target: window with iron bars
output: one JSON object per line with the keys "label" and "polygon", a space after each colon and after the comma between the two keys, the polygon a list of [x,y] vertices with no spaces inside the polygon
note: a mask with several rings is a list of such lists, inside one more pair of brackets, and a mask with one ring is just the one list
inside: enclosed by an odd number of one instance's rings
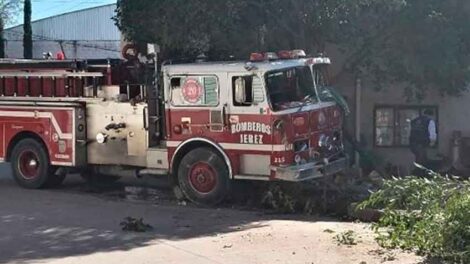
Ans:
{"label": "window with iron bars", "polygon": [[384,105],[377,105],[374,110],[374,145],[377,147],[408,147],[410,144],[409,137],[410,139],[411,121],[423,114],[426,109],[432,110],[433,114],[432,118],[436,123],[436,130],[438,131],[438,106],[422,106]]}

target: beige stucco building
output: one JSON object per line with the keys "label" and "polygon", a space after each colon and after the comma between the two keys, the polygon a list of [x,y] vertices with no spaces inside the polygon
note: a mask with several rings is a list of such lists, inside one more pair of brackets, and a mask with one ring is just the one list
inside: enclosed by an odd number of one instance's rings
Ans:
{"label": "beige stucco building", "polygon": [[[374,158],[381,161],[383,165],[388,164],[397,166],[403,176],[408,174],[413,167],[414,157],[409,148],[409,139],[410,121],[425,109],[432,109],[435,114],[438,136],[438,143],[436,147],[430,150],[430,158],[435,159],[447,159],[450,163],[456,155],[453,146],[454,132],[460,132],[463,138],[461,155],[463,163],[466,163],[466,142],[465,137],[470,137],[470,92],[464,92],[459,97],[442,96],[434,91],[429,91],[424,100],[417,102],[410,102],[406,100],[404,87],[390,85],[384,89],[378,91],[373,83],[357,79],[347,74],[336,75],[341,67],[342,60],[338,59],[332,70],[333,84],[346,98],[351,108],[352,112],[347,121],[347,128],[360,142],[364,146],[373,153]],[[332,56],[333,62],[342,56]]]}

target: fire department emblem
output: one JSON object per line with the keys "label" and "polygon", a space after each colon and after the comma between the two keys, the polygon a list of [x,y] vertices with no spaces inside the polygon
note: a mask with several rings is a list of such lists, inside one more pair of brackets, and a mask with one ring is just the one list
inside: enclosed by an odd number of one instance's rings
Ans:
{"label": "fire department emblem", "polygon": [[184,84],[182,88],[182,93],[184,100],[188,102],[193,104],[198,102],[201,98],[203,94],[203,88],[202,86],[197,80],[193,79],[187,79]]}
{"label": "fire department emblem", "polygon": [[293,124],[296,126],[304,126],[305,124],[305,118],[301,117],[298,117],[293,120]]}

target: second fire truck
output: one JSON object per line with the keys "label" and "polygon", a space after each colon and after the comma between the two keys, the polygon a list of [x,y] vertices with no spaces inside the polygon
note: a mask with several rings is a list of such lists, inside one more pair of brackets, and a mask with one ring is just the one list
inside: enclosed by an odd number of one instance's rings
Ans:
{"label": "second fire truck", "polygon": [[232,180],[282,181],[301,182],[334,174],[347,168],[348,160],[343,150],[342,135],[343,112],[338,104],[329,99],[322,84],[324,70],[317,70],[330,64],[327,58],[300,58],[298,53],[291,51],[275,54],[253,54],[250,61],[238,62],[206,62],[183,64],[163,64],[159,81],[153,81],[155,69],[151,63],[141,63],[137,59],[125,61],[38,61],[4,60],[0,62],[0,160],[11,162],[15,182],[26,188],[56,187],[63,181],[67,172],[77,172],[102,178],[129,173],[169,175],[171,183],[191,201],[201,204],[217,204],[228,194]]}

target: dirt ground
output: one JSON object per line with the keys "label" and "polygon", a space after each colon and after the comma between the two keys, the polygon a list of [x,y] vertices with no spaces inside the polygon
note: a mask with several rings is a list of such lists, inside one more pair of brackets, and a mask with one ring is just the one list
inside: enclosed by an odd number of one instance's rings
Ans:
{"label": "dirt ground", "polygon": [[[0,165],[0,263],[52,263],[57,264],[90,263],[96,264],[129,263],[138,264],[143,263],[303,263],[358,263],[419,263],[422,259],[412,254],[395,251],[384,251],[374,242],[372,232],[367,224],[340,222],[333,219],[298,216],[272,215],[263,213],[230,209],[201,209],[186,205],[180,205],[168,199],[166,191],[154,193],[160,198],[146,200],[132,199],[132,194],[126,196],[121,187],[100,192],[90,192],[87,185],[76,177],[67,180],[64,187],[58,190],[45,190],[37,191],[20,189],[13,182],[5,165]],[[144,233],[129,233],[121,230],[120,223],[127,216],[143,218],[145,222],[153,226],[154,230]],[[351,230],[357,234],[359,243],[354,246],[338,245],[333,237],[338,233]],[[126,184],[135,186],[135,180],[129,180]]]}

